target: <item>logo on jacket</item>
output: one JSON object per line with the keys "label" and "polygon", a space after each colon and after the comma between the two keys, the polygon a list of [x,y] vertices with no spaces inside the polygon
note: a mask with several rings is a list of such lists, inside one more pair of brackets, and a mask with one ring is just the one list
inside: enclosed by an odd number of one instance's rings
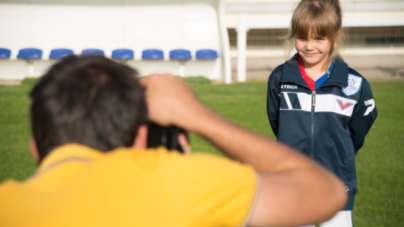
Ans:
{"label": "logo on jacket", "polygon": [[360,90],[362,82],[362,78],[361,77],[350,74],[348,76],[348,86],[342,89],[342,91],[346,96],[350,96],[355,94]]}
{"label": "logo on jacket", "polygon": [[292,85],[284,84],[279,87],[282,89],[298,89],[298,86],[296,85]]}
{"label": "logo on jacket", "polygon": [[337,101],[341,109],[344,110],[349,107],[353,105],[353,103],[348,102],[344,104],[342,100],[337,99]]}

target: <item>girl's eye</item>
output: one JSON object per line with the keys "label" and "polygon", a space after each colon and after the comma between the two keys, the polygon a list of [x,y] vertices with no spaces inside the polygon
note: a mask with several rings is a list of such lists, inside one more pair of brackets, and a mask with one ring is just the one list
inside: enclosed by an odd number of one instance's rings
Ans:
{"label": "girl's eye", "polygon": [[297,37],[297,39],[302,40],[307,40],[307,38],[303,37]]}
{"label": "girl's eye", "polygon": [[325,38],[321,37],[319,37],[314,39],[318,40],[325,40]]}

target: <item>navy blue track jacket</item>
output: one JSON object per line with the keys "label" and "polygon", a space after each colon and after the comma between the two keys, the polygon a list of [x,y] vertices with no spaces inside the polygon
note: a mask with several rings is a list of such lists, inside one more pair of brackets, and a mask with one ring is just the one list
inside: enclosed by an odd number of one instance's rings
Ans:
{"label": "navy blue track jacket", "polygon": [[271,74],[268,82],[267,105],[267,112],[271,127],[278,140],[291,146],[309,156],[330,170],[345,182],[349,198],[344,210],[352,210],[355,196],[358,192],[356,179],[355,156],[364,143],[365,136],[377,117],[377,112],[371,89],[367,81],[357,72],[349,67],[346,63],[339,59],[336,60],[334,67],[328,79],[314,91],[310,89],[301,75],[297,59],[300,55],[296,54],[292,59],[277,67]]}

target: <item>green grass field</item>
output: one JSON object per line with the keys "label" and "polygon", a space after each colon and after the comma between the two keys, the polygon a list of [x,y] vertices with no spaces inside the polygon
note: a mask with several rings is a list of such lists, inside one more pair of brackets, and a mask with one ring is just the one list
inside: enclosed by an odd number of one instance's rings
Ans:
{"label": "green grass field", "polygon": [[[379,116],[366,139],[364,147],[360,150],[356,160],[358,173],[359,193],[356,200],[354,212],[354,227],[404,226],[404,218],[404,81],[393,81],[389,82],[370,82],[375,98]],[[30,102],[28,94],[35,80],[23,80],[22,86],[0,86],[0,182],[10,178],[22,180],[26,178],[35,171],[35,164],[31,159],[28,147],[28,140],[30,136],[29,119],[28,111]],[[205,80],[199,78],[186,80],[192,85],[203,102],[231,120],[251,130],[274,138],[266,116],[266,82],[243,83],[228,85],[213,85]],[[190,135],[194,151],[202,151],[222,155],[216,149],[203,139],[195,135]]]}

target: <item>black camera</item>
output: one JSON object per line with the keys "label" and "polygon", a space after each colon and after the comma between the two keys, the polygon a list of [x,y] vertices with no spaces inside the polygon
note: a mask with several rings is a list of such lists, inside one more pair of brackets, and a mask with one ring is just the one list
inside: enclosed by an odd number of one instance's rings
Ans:
{"label": "black camera", "polygon": [[176,150],[180,152],[180,153],[184,153],[184,151],[180,143],[179,142],[178,137],[179,133],[183,133],[186,134],[184,130],[176,126],[163,127],[152,122],[150,122],[148,126],[148,130],[147,147],[150,148],[156,148],[160,146],[164,146],[165,147],[169,150]]}

